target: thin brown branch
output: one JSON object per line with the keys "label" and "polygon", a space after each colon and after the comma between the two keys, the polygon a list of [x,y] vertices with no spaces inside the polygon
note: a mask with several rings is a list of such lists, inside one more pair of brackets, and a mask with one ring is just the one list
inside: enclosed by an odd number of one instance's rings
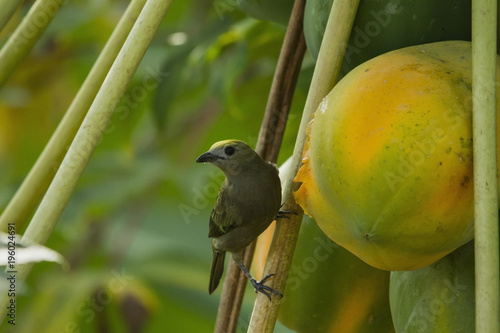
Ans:
{"label": "thin brown branch", "polygon": [[[266,109],[257,144],[256,151],[267,161],[276,162],[281,144],[297,80],[306,48],[303,32],[303,17],[305,5],[305,0],[296,0],[293,9],[279,58],[277,68],[274,76]],[[214,332],[218,333],[235,332],[240,311],[247,279],[231,259],[229,262],[222,293]],[[249,268],[251,263],[255,247],[255,241],[245,250],[244,259],[244,265]]]}
{"label": "thin brown branch", "polygon": [[276,163],[291,104],[306,47],[305,40],[303,34],[303,17],[305,4],[305,0],[296,0],[292,13],[273,81],[264,118],[259,135],[256,150],[264,159]]}
{"label": "thin brown branch", "polygon": [[[292,159],[293,176],[301,164],[303,150],[306,140],[306,128],[320,102],[334,86],[337,81],[344,53],[360,0],[336,0],[333,4],[327,25],[304,109]],[[268,285],[275,290],[284,290],[290,268],[303,214],[302,210],[295,203],[293,195],[296,185],[292,177],[286,180],[284,192],[285,204],[284,210],[295,210],[298,215],[293,215],[283,223],[277,223],[271,246],[266,263],[265,274],[272,271],[275,275]],[[265,296],[257,295],[248,331],[253,333],[265,333],[272,332],[274,328],[282,298],[273,296],[271,303]]]}

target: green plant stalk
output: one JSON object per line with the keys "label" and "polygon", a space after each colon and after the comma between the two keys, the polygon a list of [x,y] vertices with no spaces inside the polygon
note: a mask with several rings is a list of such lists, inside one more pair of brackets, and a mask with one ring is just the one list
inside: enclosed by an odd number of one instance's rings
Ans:
{"label": "green plant stalk", "polygon": [[[92,153],[102,137],[116,106],[124,93],[166,12],[172,0],[148,0],[145,5],[103,83],[89,111],[81,125],[49,188],[25,232],[21,241],[31,241],[43,245],[48,239],[71,195]],[[24,282],[33,265],[18,265],[17,270],[16,282],[18,286]],[[0,296],[0,318],[5,318],[8,303],[9,299],[6,294]]]}
{"label": "green plant stalk", "polygon": [[0,51],[0,88],[4,84],[17,67],[26,57],[40,36],[45,30],[52,20],[57,14],[65,0],[40,0],[36,1],[20,24]]}
{"label": "green plant stalk", "polygon": [[496,51],[497,0],[472,0],[472,25],[473,117],[474,194],[475,228],[475,272],[476,332],[500,333],[500,298],[498,209],[496,145],[496,65],[497,58]]}
{"label": "green plant stalk", "polygon": [[0,12],[0,31],[3,29],[14,13],[18,7],[22,4],[22,0],[0,0],[0,8],[3,8]]}
{"label": "green plant stalk", "polygon": [[126,10],[81,87],[45,148],[21,185],[0,216],[0,230],[6,232],[8,223],[16,223],[16,229],[20,231],[24,224],[31,215],[42,196],[46,191],[58,167],[96,95],[105,77],[138,16],[146,0],[133,0]]}
{"label": "green plant stalk", "polygon": [[[285,206],[281,209],[297,211],[299,215],[293,215],[285,222],[277,223],[271,246],[266,263],[264,275],[274,273],[274,277],[268,281],[272,289],[284,291],[303,215],[303,211],[295,203],[293,192],[296,188],[293,179],[301,164],[303,151],[306,140],[306,129],[322,99],[328,94],[337,82],[344,54],[359,4],[359,0],[337,0],[333,3],[315,68],[305,105],[292,158],[293,177],[287,180],[284,190]],[[254,333],[273,332],[282,298],[273,296],[271,303],[264,294],[258,294],[255,303],[248,331]]]}

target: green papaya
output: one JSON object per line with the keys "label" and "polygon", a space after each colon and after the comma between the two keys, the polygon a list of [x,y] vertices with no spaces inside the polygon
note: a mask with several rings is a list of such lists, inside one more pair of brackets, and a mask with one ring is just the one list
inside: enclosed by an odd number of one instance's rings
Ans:
{"label": "green papaya", "polygon": [[[471,40],[471,0],[361,0],[346,51],[342,66],[341,75],[343,76],[360,64],[383,53],[408,46],[448,40]],[[304,30],[307,47],[312,57],[316,59],[318,54],[333,0],[307,0],[304,19]]]}
{"label": "green papaya", "polygon": [[470,333],[474,332],[475,303],[474,294],[475,287],[474,282],[474,242],[469,242],[435,263],[426,267],[412,271],[396,271],[391,273],[390,284],[390,304],[394,325],[398,333],[453,333],[457,332]]}

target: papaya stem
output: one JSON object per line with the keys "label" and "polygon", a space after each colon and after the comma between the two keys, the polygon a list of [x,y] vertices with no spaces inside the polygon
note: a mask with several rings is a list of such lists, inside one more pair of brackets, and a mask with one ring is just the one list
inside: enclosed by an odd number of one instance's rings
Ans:
{"label": "papaya stem", "polygon": [[[294,184],[293,179],[301,164],[303,150],[306,140],[306,128],[311,119],[314,112],[322,100],[331,90],[337,81],[345,51],[359,4],[359,0],[335,0],[333,4],[328,21],[304,109],[292,159],[293,178],[286,180],[284,192],[285,207],[283,209],[297,212],[297,215],[293,215],[284,223],[277,223],[273,239],[266,264],[264,275],[271,273],[276,275],[268,285],[275,290],[284,291],[303,215],[302,209],[296,204],[293,196]],[[263,295],[258,294],[252,315],[248,332],[264,333],[273,331],[282,299],[281,297],[273,297],[271,302]]]}
{"label": "papaya stem", "polygon": [[[14,71],[22,62],[26,57],[36,42],[56,15],[65,1],[61,0],[56,1],[52,0],[39,0],[34,3],[27,14],[0,51],[0,88]],[[44,17],[44,20],[40,20],[40,17]],[[7,12],[2,15],[8,15]]]}
{"label": "papaya stem", "polygon": [[16,223],[16,229],[20,231],[31,214],[50,184],[61,161],[94,99],[112,64],[143,7],[146,0],[133,0],[120,20],[78,92],[49,141],[21,185],[0,216],[0,230],[6,232],[8,223]]}
{"label": "papaya stem", "polygon": [[0,8],[3,8],[0,12],[0,31],[2,30],[11,18],[17,9],[18,7],[22,5],[22,1],[16,0],[0,0]]}
{"label": "papaya stem", "polygon": [[[165,14],[172,0],[148,0],[146,3],[105,79],[62,162],[51,184],[34,215],[20,242],[29,241],[43,245],[49,237],[69,199],[95,148],[100,141],[105,131],[116,106],[124,93]],[[16,283],[23,283],[31,271],[33,264],[17,265]],[[6,292],[0,296],[0,317],[5,318],[8,303],[10,299]]]}
{"label": "papaya stem", "polygon": [[475,312],[476,320],[476,332],[485,332],[496,333],[500,332],[500,307],[499,244],[498,209],[496,143],[496,50],[497,0],[472,0],[472,35],[473,113],[474,202],[475,222],[475,279],[476,307]]}

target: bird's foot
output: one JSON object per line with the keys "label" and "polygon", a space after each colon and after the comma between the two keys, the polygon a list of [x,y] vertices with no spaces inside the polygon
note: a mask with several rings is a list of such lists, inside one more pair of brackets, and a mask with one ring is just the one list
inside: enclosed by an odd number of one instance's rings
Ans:
{"label": "bird's foot", "polygon": [[271,296],[269,292],[275,293],[275,294],[280,296],[283,297],[283,295],[279,292],[265,285],[264,284],[265,281],[271,277],[275,275],[274,274],[270,274],[266,276],[260,281],[256,281],[255,279],[251,278],[250,281],[254,287],[255,289],[254,288],[255,293],[261,292],[269,298],[269,301],[271,301]]}

